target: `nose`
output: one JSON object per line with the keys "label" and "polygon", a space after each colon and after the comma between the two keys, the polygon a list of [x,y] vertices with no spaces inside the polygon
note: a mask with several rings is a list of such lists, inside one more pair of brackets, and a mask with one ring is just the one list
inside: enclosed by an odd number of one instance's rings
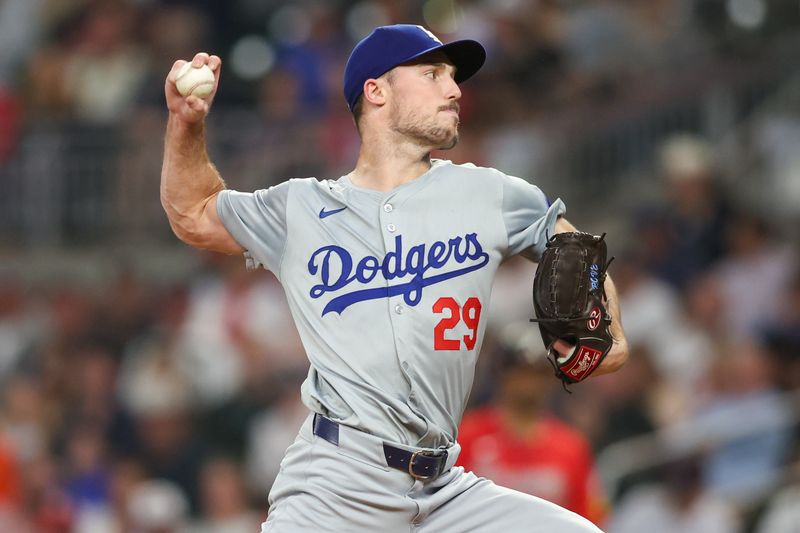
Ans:
{"label": "nose", "polygon": [[449,81],[447,82],[446,91],[445,95],[448,100],[452,100],[456,101],[460,99],[462,95],[461,91],[457,83],[452,77],[448,77]]}

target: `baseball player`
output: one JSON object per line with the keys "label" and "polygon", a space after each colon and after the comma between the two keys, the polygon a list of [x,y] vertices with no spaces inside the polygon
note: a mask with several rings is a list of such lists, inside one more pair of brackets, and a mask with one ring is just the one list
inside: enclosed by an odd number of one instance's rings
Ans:
{"label": "baseball player", "polygon": [[[344,94],[363,142],[354,171],[336,179],[292,179],[265,190],[248,193],[229,190],[207,156],[203,123],[214,98],[181,97],[174,84],[175,72],[186,62],[176,61],[164,86],[169,110],[161,186],[161,200],[176,236],[191,246],[245,256],[247,268],[265,267],[281,281],[311,365],[301,395],[310,412],[294,443],[288,448],[269,498],[270,510],[262,532],[486,532],[511,531],[568,532],[599,531],[588,521],[550,502],[504,488],[453,465],[458,457],[457,429],[469,394],[486,324],[486,310],[495,273],[502,259],[517,253],[536,261],[553,233],[575,230],[562,216],[566,209],[561,199],[550,203],[539,188],[497,170],[430,158],[432,150],[452,148],[458,141],[460,84],[479,70],[485,59],[484,47],[471,39],[444,44],[429,31],[415,24],[378,27],[353,48],[344,72]],[[628,355],[612,283],[605,281],[616,340],[596,373],[619,369]],[[200,52],[192,60],[193,66],[209,65],[219,79],[221,58]],[[552,348],[567,357],[573,347],[559,338]]]}

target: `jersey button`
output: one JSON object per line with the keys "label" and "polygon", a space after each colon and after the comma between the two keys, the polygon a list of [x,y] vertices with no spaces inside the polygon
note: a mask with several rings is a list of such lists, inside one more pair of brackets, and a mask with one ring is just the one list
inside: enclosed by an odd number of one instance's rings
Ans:
{"label": "jersey button", "polygon": [[396,304],[394,308],[394,309],[397,315],[402,314],[403,310],[403,306],[399,304]]}
{"label": "jersey button", "polygon": [[393,211],[393,207],[392,204],[388,203],[383,206],[384,211],[388,213]]}
{"label": "jersey button", "polygon": [[391,223],[387,225],[387,230],[390,232],[395,232],[396,230],[396,226],[393,224]]}

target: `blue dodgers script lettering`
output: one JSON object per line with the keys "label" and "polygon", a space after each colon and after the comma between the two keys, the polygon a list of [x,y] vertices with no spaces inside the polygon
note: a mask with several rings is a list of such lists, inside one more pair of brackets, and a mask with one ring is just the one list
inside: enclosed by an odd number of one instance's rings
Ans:
{"label": "blue dodgers script lettering", "polygon": [[[332,312],[340,313],[352,304],[363,301],[402,295],[407,305],[414,306],[421,300],[423,288],[453,278],[461,276],[484,267],[489,262],[489,255],[483,249],[474,232],[461,237],[450,238],[447,242],[436,241],[428,247],[425,243],[413,246],[404,254],[402,236],[397,236],[394,241],[395,247],[382,260],[373,256],[366,256],[356,263],[348,251],[340,246],[330,245],[319,248],[312,254],[308,264],[309,274],[319,275],[320,283],[311,287],[310,296],[316,300],[327,293],[339,292],[352,284],[356,285],[352,290],[336,296],[324,307],[322,315]],[[398,279],[402,281],[394,285],[364,289],[355,288],[373,280],[379,274],[387,281]],[[431,270],[438,271],[452,263],[466,266],[426,276]]]}

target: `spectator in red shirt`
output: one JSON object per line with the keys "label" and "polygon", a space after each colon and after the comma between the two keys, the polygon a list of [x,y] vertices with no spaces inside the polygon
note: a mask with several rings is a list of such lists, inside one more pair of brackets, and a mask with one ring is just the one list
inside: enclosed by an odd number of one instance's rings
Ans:
{"label": "spectator in red shirt", "polygon": [[519,358],[506,365],[502,371],[498,396],[493,404],[467,412],[461,424],[458,439],[462,449],[458,462],[464,468],[504,486],[543,498],[575,512],[600,525],[606,516],[605,499],[594,471],[592,451],[586,438],[547,411],[547,401],[553,385],[557,383],[547,362],[542,358],[534,363],[528,363]]}

